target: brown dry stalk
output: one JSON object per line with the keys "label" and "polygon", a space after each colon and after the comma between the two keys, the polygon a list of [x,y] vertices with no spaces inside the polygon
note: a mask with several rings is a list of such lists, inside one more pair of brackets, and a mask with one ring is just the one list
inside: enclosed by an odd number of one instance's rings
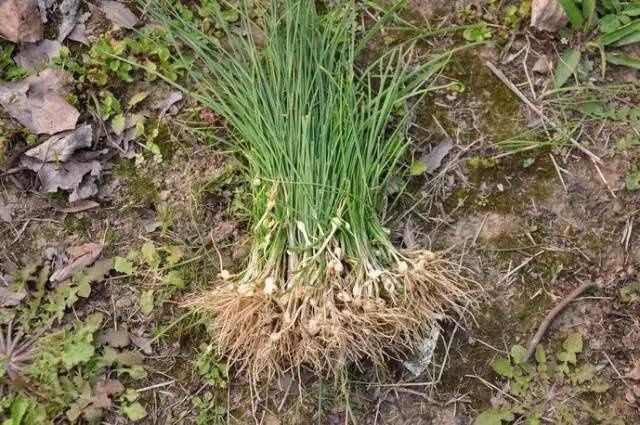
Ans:
{"label": "brown dry stalk", "polygon": [[555,318],[567,305],[584,292],[589,289],[597,286],[597,284],[593,282],[587,282],[574,289],[570,294],[551,310],[540,325],[535,335],[530,341],[524,357],[524,362],[528,361],[532,356],[545,333]]}

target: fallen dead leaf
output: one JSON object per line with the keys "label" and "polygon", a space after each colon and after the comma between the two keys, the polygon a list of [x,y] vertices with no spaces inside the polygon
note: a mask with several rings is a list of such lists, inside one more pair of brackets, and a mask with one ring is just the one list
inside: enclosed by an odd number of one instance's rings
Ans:
{"label": "fallen dead leaf", "polygon": [[450,151],[453,147],[453,143],[450,138],[446,138],[442,141],[434,148],[428,154],[424,155],[421,159],[426,166],[426,172],[429,174],[434,174],[437,169],[441,166],[442,161]]}
{"label": "fallen dead leaf", "polygon": [[10,41],[18,43],[25,42],[36,42],[43,38],[43,27],[38,5],[36,0],[2,0],[0,3],[0,34]]}
{"label": "fallen dead leaf", "polygon": [[88,199],[83,199],[70,203],[68,207],[64,207],[54,206],[54,209],[59,212],[72,214],[86,211],[95,208],[99,207],[100,205],[99,203]]}
{"label": "fallen dead leaf", "polygon": [[26,292],[14,292],[4,287],[0,287],[0,307],[9,307],[18,305],[26,296]]}
{"label": "fallen dead leaf", "polygon": [[94,243],[85,244],[68,248],[67,251],[71,259],[69,263],[61,269],[54,272],[49,279],[52,282],[60,282],[66,280],[93,263],[99,256],[104,248],[104,244]]}
{"label": "fallen dead leaf", "polygon": [[159,118],[162,118],[173,105],[183,99],[183,94],[179,91],[172,91],[162,100],[153,105],[153,109],[158,111]]}
{"label": "fallen dead leaf", "polygon": [[63,41],[74,30],[79,16],[78,12],[79,10],[80,0],[63,0],[59,7],[59,10],[62,17],[62,20],[58,28],[58,41]]}
{"label": "fallen dead leaf", "polygon": [[83,148],[87,148],[91,146],[93,137],[91,124],[85,124],[74,130],[56,134],[41,144],[25,152],[24,155],[37,159],[43,162],[64,162],[70,159],[73,153],[77,150]]}
{"label": "fallen dead leaf", "polygon": [[531,25],[537,29],[543,31],[555,32],[564,27],[568,23],[568,18],[558,0],[533,0],[531,14]]}
{"label": "fallen dead leaf", "polygon": [[79,21],[75,26],[71,32],[67,37],[69,39],[83,44],[89,46],[90,43],[87,37],[87,30],[85,22],[91,14],[87,12],[87,13],[83,14]]}
{"label": "fallen dead leaf", "polygon": [[47,23],[48,21],[48,14],[52,8],[56,1],[57,0],[37,0],[39,11],[40,9],[40,14],[42,23]]}
{"label": "fallen dead leaf", "polygon": [[78,200],[90,198],[98,193],[97,179],[102,175],[103,166],[99,161],[95,160],[84,162],[73,160],[68,161],[60,165],[53,163],[44,163],[38,160],[25,156],[21,160],[21,166],[36,172],[40,183],[40,191],[50,193],[56,192],[60,189],[72,192],[69,196],[69,201],[74,202]]}
{"label": "fallen dead leaf", "polygon": [[104,13],[107,19],[117,26],[128,29],[133,29],[138,22],[138,18],[133,14],[129,8],[120,2],[109,0],[103,0],[101,3],[100,8]]}
{"label": "fallen dead leaf", "polygon": [[16,63],[26,70],[31,71],[35,71],[48,65],[52,59],[58,56],[62,46],[60,42],[56,40],[41,40],[34,43],[26,43],[21,46],[19,52],[16,54],[14,59]]}
{"label": "fallen dead leaf", "polygon": [[80,113],[64,99],[67,92],[65,85],[72,80],[69,74],[61,70],[55,70],[48,68],[37,75],[31,76],[22,81],[0,84],[0,103],[10,115],[28,129],[37,134],[53,134],[63,131],[74,129]]}

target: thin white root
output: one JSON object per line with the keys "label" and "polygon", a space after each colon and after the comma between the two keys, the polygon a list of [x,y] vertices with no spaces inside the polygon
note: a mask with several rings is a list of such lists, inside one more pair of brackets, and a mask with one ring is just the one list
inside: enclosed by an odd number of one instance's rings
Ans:
{"label": "thin white root", "polygon": [[378,364],[390,356],[400,358],[429,332],[432,326],[451,312],[460,309],[460,302],[468,299],[469,281],[459,275],[456,267],[430,251],[415,251],[401,254],[402,260],[391,270],[366,271],[365,267],[352,261],[347,267],[340,260],[341,268],[329,257],[323,279],[311,278],[320,285],[305,285],[298,281],[290,290],[284,279],[279,283],[269,269],[268,277],[235,285],[223,284],[189,303],[214,315],[214,336],[217,344],[239,371],[246,371],[254,380],[283,370],[306,364],[321,372],[339,375],[347,364],[358,363],[367,358]]}

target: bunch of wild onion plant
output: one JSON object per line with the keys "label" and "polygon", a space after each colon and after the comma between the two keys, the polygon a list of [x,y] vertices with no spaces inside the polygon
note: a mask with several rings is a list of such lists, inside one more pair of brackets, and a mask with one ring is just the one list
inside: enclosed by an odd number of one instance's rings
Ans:
{"label": "bunch of wild onion plant", "polygon": [[252,246],[244,270],[235,276],[224,271],[215,287],[193,303],[214,313],[215,339],[236,366],[256,376],[307,363],[319,370],[338,372],[348,363],[367,357],[379,362],[385,354],[399,354],[417,342],[466,292],[451,264],[429,250],[400,250],[391,244],[388,231],[381,223],[385,206],[385,189],[406,150],[405,119],[396,115],[409,100],[434,89],[433,83],[450,55],[450,51],[416,67],[408,64],[411,48],[390,49],[377,60],[359,68],[356,60],[373,33],[359,33],[355,25],[355,8],[353,3],[321,15],[310,0],[270,1],[261,23],[260,42],[245,10],[241,10],[243,30],[228,31],[223,42],[207,36],[182,19],[166,1],[154,0],[147,10],[168,30],[178,46],[187,47],[197,60],[189,74],[195,82],[191,95],[226,119],[233,130],[233,144],[245,163],[253,199],[251,229]]}

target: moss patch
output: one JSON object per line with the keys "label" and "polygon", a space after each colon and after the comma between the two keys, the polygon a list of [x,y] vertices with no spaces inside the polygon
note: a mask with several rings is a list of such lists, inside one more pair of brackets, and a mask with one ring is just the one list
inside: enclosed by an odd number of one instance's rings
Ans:
{"label": "moss patch", "polygon": [[159,191],[153,179],[149,177],[139,175],[132,160],[120,160],[114,164],[113,170],[113,174],[126,180],[126,189],[128,195],[135,204],[139,204],[148,205],[156,203],[159,199]]}
{"label": "moss patch", "polygon": [[527,168],[523,168],[523,161],[530,157],[520,154],[496,160],[482,157],[470,158],[467,162],[469,186],[455,189],[445,202],[445,209],[450,212],[454,210],[458,213],[491,212],[521,214],[527,211],[531,205],[531,200],[538,201],[547,199],[553,194],[548,182],[556,175],[552,162],[546,153],[540,151],[535,158],[534,164]]}

